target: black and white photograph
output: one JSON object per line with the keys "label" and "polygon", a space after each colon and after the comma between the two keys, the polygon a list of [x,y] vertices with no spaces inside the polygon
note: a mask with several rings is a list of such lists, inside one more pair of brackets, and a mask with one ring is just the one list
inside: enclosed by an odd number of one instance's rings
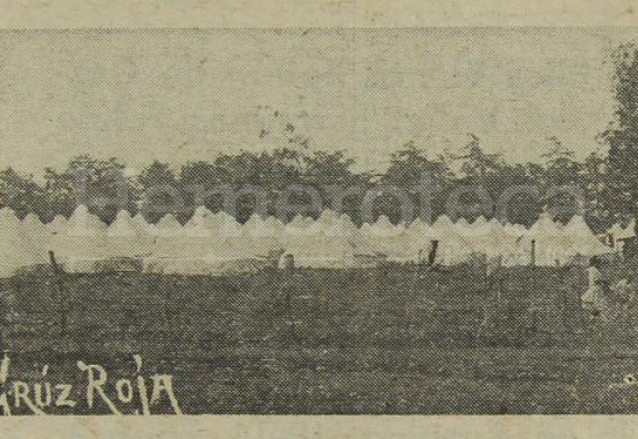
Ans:
{"label": "black and white photograph", "polygon": [[53,415],[627,415],[638,411],[638,27],[562,27],[40,29],[0,31],[0,413],[6,416]]}

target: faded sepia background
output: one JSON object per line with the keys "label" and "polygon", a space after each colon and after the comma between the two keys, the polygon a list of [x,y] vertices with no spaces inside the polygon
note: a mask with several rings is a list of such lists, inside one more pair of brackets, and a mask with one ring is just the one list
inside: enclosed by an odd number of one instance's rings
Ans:
{"label": "faded sepia background", "polygon": [[[613,65],[609,55],[622,44],[638,39],[636,28],[598,28],[495,28],[227,30],[142,30],[8,31],[0,34],[0,98],[2,103],[0,125],[0,152],[17,171],[39,175],[45,167],[62,168],[71,157],[87,153],[101,159],[116,157],[136,170],[157,159],[177,166],[191,160],[212,160],[220,153],[272,150],[286,144],[282,126],[290,122],[309,142],[309,147],[324,150],[344,150],[355,159],[360,170],[385,171],[390,155],[410,140],[432,155],[465,146],[468,131],[480,137],[485,152],[502,153],[509,162],[539,161],[550,136],[556,136],[581,159],[601,147],[596,138],[614,118]],[[22,154],[26,146],[35,154]]]}

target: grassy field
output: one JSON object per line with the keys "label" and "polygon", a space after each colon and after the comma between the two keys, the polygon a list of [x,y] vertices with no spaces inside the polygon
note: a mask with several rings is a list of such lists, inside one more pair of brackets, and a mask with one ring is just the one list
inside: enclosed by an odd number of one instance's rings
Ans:
{"label": "grassy field", "polygon": [[[581,312],[579,298],[586,288],[583,268],[504,268],[488,279],[479,267],[433,272],[413,266],[386,266],[378,268],[346,271],[328,270],[266,271],[250,275],[219,278],[167,276],[135,273],[68,275],[64,278],[65,297],[59,297],[54,276],[46,269],[2,281],[2,346],[12,358],[11,379],[36,380],[44,363],[51,367],[47,379],[54,383],[75,383],[76,399],[83,399],[82,377],[75,364],[76,360],[104,365],[112,377],[136,377],[133,353],[144,356],[142,374],[165,373],[174,375],[176,394],[184,413],[638,413],[638,387],[618,386],[627,374],[638,374],[638,333],[626,324],[594,328]],[[613,279],[638,269],[627,263],[605,268],[606,275]],[[79,403],[72,413],[108,412],[106,406],[89,408]],[[158,405],[153,412],[170,412],[168,405]]]}

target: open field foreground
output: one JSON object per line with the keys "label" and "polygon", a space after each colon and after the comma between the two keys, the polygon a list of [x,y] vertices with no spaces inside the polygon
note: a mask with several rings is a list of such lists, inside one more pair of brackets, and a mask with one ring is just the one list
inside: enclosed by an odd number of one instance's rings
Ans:
{"label": "open field foreground", "polygon": [[[635,413],[638,409],[638,387],[632,385],[632,374],[638,375],[638,334],[631,319],[593,326],[580,309],[579,297],[587,286],[583,268],[503,268],[488,279],[480,266],[431,271],[420,266],[384,266],[375,269],[268,271],[233,277],[174,276],[134,273],[67,275],[61,280],[67,297],[60,298],[55,277],[46,269],[2,281],[2,346],[11,358],[10,381],[76,383],[71,394],[78,403],[70,413],[110,413],[100,399],[90,411],[85,402],[86,378],[75,362],[102,365],[110,376],[105,388],[113,392],[117,378],[136,379],[137,375],[172,374],[175,393],[183,413],[602,413]],[[636,269],[630,263],[620,263],[602,270],[611,280]],[[160,400],[153,408],[154,413],[170,412],[168,401]],[[50,407],[47,413],[69,413],[69,408]],[[135,403],[120,408],[123,413],[135,412]],[[144,359],[139,373],[136,369],[135,354]],[[43,357],[49,361],[46,377],[42,378]],[[13,413],[29,412],[23,406]]]}

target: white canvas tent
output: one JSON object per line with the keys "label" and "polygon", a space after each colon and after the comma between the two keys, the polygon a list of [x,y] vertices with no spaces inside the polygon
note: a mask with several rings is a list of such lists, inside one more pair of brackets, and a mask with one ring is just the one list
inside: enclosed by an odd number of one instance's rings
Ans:
{"label": "white canvas tent", "polygon": [[90,213],[85,205],[79,205],[64,226],[63,221],[55,226],[60,228],[53,236],[51,240],[51,247],[55,254],[57,261],[63,263],[67,272],[88,273],[97,271],[99,262],[104,260],[107,256],[106,224],[101,221],[98,217]]}
{"label": "white canvas tent", "polygon": [[377,219],[372,225],[364,224],[361,229],[365,229],[366,233],[377,236],[383,236],[388,237],[401,235],[400,234],[405,231],[405,227],[401,225],[395,225],[390,221],[388,217],[384,215],[380,215]]}
{"label": "white canvas tent", "polygon": [[48,253],[53,235],[50,229],[44,224],[40,220],[38,216],[30,212],[22,221],[22,228],[26,237],[29,241],[31,246],[38,256],[39,260],[45,263],[49,258]]}
{"label": "white canvas tent", "polygon": [[455,226],[459,229],[467,228],[471,226],[467,219],[463,217],[461,217],[456,221]]}
{"label": "white canvas tent", "polygon": [[408,254],[407,255],[406,261],[413,262],[425,262],[427,259],[432,248],[432,236],[430,226],[419,218],[416,218],[405,230],[399,243],[405,248]]}
{"label": "white canvas tent", "polygon": [[153,234],[152,231],[154,225],[147,222],[143,215],[141,213],[137,213],[131,220],[136,227],[140,230],[144,231],[146,234],[151,235]]}
{"label": "white canvas tent", "polygon": [[554,221],[548,213],[545,212],[540,215],[538,219],[518,242],[518,246],[515,260],[511,261],[510,265],[528,265],[533,264],[539,266],[549,266],[564,265],[570,262],[573,256],[573,252],[570,248],[570,242],[566,238],[562,227]]}
{"label": "white canvas tent", "polygon": [[386,217],[372,226],[365,228],[365,235],[371,244],[373,249],[378,252],[385,255],[388,261],[403,263],[411,263],[422,262],[426,260],[432,247],[432,238],[429,225],[418,218],[413,221],[406,227],[401,225],[393,226]]}
{"label": "white canvas tent", "polygon": [[[504,265],[528,265],[554,266],[573,263],[577,255],[587,258],[608,253],[611,249],[599,241],[581,216],[575,216],[564,226],[556,222],[546,213],[541,214],[537,222],[528,230],[523,226],[479,218],[470,225],[463,217],[455,224],[444,214],[431,226],[417,218],[407,226],[392,224],[386,216],[380,216],[374,224],[364,224],[359,230],[347,215],[338,215],[328,208],[316,220],[298,215],[286,226],[274,217],[263,218],[255,214],[242,227],[226,212],[213,213],[204,207],[199,207],[184,227],[173,215],[167,215],[154,225],[148,224],[140,214],[133,219],[127,211],[119,212],[115,221],[108,227],[84,206],[79,206],[69,220],[57,215],[49,225],[43,225],[35,214],[29,214],[21,222],[10,209],[0,209],[0,276],[9,276],[18,269],[48,262],[48,250],[54,250],[57,259],[69,272],[94,272],[100,269],[100,261],[122,258],[143,259],[146,271],[181,274],[216,274],[254,270],[271,264],[276,255],[293,256],[297,265],[302,267],[337,268],[372,266],[385,259],[400,262],[416,262],[426,259],[437,240],[436,263],[446,265],[462,263],[478,253],[491,258],[499,258]],[[623,227],[617,224],[607,231],[618,238],[634,236],[633,226]]]}
{"label": "white canvas tent", "polygon": [[284,227],[282,237],[284,244],[295,237],[303,235],[311,235],[319,233],[320,225],[311,218],[302,216],[301,214],[298,214],[288,223]]}
{"label": "white canvas tent", "polygon": [[506,223],[503,227],[504,232],[509,236],[519,239],[527,233],[527,228],[523,225],[520,224]]}
{"label": "white canvas tent", "polygon": [[145,271],[167,274],[190,275],[220,275],[241,272],[253,271],[266,265],[269,254],[279,247],[276,240],[271,237],[252,237],[229,215],[223,212],[215,214],[204,208],[198,208],[194,215],[184,227],[171,215],[166,216],[156,225],[157,237],[152,256],[145,260]]}
{"label": "white canvas tent", "polygon": [[207,224],[213,235],[213,236],[218,235],[225,238],[239,235],[241,232],[241,225],[235,218],[235,217],[224,211],[220,211],[209,217]]}
{"label": "white canvas tent", "polygon": [[612,251],[609,247],[605,246],[595,235],[589,227],[582,216],[574,215],[562,231],[564,239],[568,242],[569,247],[572,251],[572,256],[580,255],[586,257],[598,256],[609,253]]}
{"label": "white canvas tent", "polygon": [[131,217],[128,211],[121,210],[106,231],[107,241],[106,256],[109,258],[141,258],[151,254],[154,240],[149,231],[150,229],[141,216],[142,222]]}
{"label": "white canvas tent", "polygon": [[503,225],[496,219],[481,221],[478,220],[468,227],[458,228],[459,232],[471,245],[474,252],[485,256],[489,259],[498,259],[502,261],[510,260],[516,252],[517,247],[516,242],[516,238],[507,233]]}
{"label": "white canvas tent", "polygon": [[272,216],[269,216],[265,221],[268,227],[272,230],[274,230],[275,234],[276,237],[280,236],[285,226],[284,225],[280,220]]}
{"label": "white canvas tent", "polygon": [[281,258],[294,257],[295,266],[315,268],[345,268],[364,267],[376,265],[381,259],[370,247],[367,241],[361,235],[350,219],[345,215],[338,216],[330,212],[311,224],[302,217],[295,217],[292,222],[287,225],[283,234],[285,251]]}
{"label": "white canvas tent", "polygon": [[273,255],[282,252],[284,247],[280,240],[280,233],[279,224],[267,221],[261,218],[258,214],[254,214],[241,228],[238,236],[234,236],[228,237],[226,241],[229,247],[224,250],[226,254],[231,253],[235,254],[238,259],[251,258],[263,259],[273,257]]}
{"label": "white canvas tent", "polygon": [[227,274],[253,272],[268,266],[275,266],[283,246],[277,238],[280,223],[264,220],[257,214],[253,215],[244,225],[239,225],[232,216],[222,212],[211,216],[206,221],[211,235],[201,242],[201,251],[196,254],[201,257],[200,273],[210,275],[223,275]]}
{"label": "white canvas tent", "polygon": [[9,277],[15,274],[17,270],[32,267],[38,264],[45,263],[46,259],[28,236],[28,231],[23,227],[23,223],[17,218],[12,210],[8,208],[4,208],[0,210],[0,278],[4,278]]}
{"label": "white canvas tent", "polygon": [[475,221],[471,224],[474,228],[478,228],[482,227],[487,226],[488,222],[489,221],[485,218],[486,217],[482,215],[475,219]]}
{"label": "white canvas tent", "polygon": [[376,253],[383,255],[388,261],[397,262],[407,262],[414,259],[410,253],[410,249],[405,247],[407,241],[406,230],[403,226],[392,224],[387,216],[381,214],[373,224],[364,223],[360,230],[362,235],[368,242],[372,250]]}
{"label": "white canvas tent", "polygon": [[219,229],[219,224],[217,224],[218,217],[214,213],[204,206],[200,206],[195,210],[193,215],[184,226],[184,231],[186,235],[196,237],[208,237],[215,231]]}
{"label": "white canvas tent", "polygon": [[212,238],[206,235],[207,231],[204,227],[204,216],[201,211],[183,227],[173,214],[168,214],[161,218],[153,228],[153,234],[155,239],[151,255],[144,259],[144,271],[154,273],[188,275],[205,274],[205,263],[203,258],[205,253],[204,245]]}
{"label": "white canvas tent", "polygon": [[187,272],[193,269],[192,265],[198,260],[197,253],[202,247],[194,244],[186,240],[185,229],[173,214],[166,214],[152,227],[151,234],[154,239],[151,254],[144,258],[144,271],[171,274],[188,274]]}
{"label": "white canvas tent", "polygon": [[271,217],[264,219],[259,215],[255,213],[249,218],[247,222],[242,225],[240,231],[240,235],[247,235],[253,237],[264,237],[277,238],[282,231],[283,227],[276,219],[270,220]]}
{"label": "white canvas tent", "polygon": [[[465,218],[461,217],[455,222],[445,220],[445,219],[438,223],[434,222],[437,224],[437,227],[443,227],[441,226],[449,227],[451,223],[457,234],[465,238],[469,239],[478,234],[484,231],[479,230],[482,226],[476,223],[478,221],[471,223]],[[448,219],[448,217],[444,217]],[[485,226],[485,224],[482,225]]]}
{"label": "white canvas tent", "polygon": [[60,215],[56,215],[50,223],[46,224],[46,227],[52,232],[50,233],[56,234],[66,230],[68,223],[68,221],[64,216]]}
{"label": "white canvas tent", "polygon": [[468,261],[471,257],[474,251],[472,247],[471,242],[460,234],[455,225],[446,215],[440,215],[428,230],[428,236],[430,240],[438,242],[435,263],[443,265],[456,265]]}

